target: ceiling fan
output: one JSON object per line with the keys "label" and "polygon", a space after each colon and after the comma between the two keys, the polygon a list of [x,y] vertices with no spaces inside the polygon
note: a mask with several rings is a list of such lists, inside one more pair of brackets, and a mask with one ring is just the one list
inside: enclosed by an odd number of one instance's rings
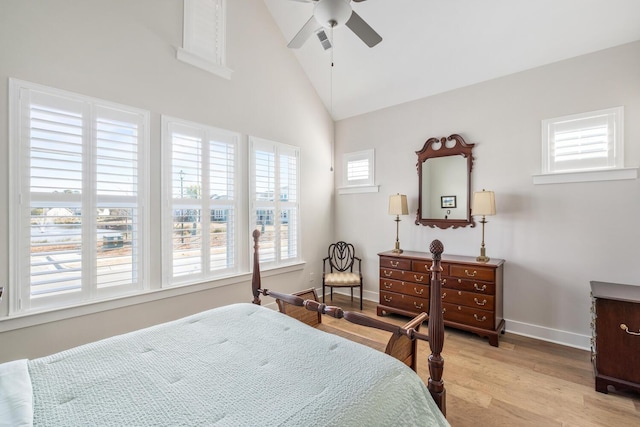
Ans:
{"label": "ceiling fan", "polygon": [[[382,37],[359,16],[352,8],[350,4],[351,0],[291,0],[300,2],[315,3],[313,15],[288,44],[288,48],[300,48],[312,34],[316,33],[323,28],[334,28],[344,24],[352,31],[366,44],[370,47],[373,47],[382,41]],[[355,2],[361,2],[366,0],[352,0]]]}

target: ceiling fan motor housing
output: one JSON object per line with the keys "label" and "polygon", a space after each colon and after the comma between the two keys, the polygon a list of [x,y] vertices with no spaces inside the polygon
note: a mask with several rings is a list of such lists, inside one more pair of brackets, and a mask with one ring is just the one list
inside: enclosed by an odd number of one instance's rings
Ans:
{"label": "ceiling fan motor housing", "polygon": [[345,24],[350,18],[353,10],[349,4],[349,0],[319,0],[314,8],[314,16],[319,24],[327,28],[333,28]]}

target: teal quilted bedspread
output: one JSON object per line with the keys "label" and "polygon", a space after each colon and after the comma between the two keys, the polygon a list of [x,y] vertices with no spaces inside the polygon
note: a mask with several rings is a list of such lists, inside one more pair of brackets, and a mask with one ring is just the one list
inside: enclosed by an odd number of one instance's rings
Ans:
{"label": "teal quilted bedspread", "polygon": [[28,361],[28,369],[33,391],[33,424],[37,426],[422,426],[448,426],[421,379],[402,363],[380,352],[336,336],[319,331],[272,310],[251,304],[235,304],[68,350],[51,356]]}

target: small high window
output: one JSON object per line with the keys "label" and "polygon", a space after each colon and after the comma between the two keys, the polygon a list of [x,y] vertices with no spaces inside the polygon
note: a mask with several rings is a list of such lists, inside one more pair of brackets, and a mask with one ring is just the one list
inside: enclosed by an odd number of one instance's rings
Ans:
{"label": "small high window", "polygon": [[637,169],[624,169],[624,152],[623,125],[624,111],[623,106],[602,110],[543,120],[542,125],[542,154],[541,175],[534,176],[534,184],[637,178]]}
{"label": "small high window", "polygon": [[226,0],[184,0],[183,48],[178,48],[177,59],[230,80],[232,72],[226,65]]}
{"label": "small high window", "polygon": [[375,164],[374,149],[348,153],[343,154],[343,178],[342,182],[343,186],[339,190],[340,194],[360,192],[377,192],[377,186],[375,186]]}

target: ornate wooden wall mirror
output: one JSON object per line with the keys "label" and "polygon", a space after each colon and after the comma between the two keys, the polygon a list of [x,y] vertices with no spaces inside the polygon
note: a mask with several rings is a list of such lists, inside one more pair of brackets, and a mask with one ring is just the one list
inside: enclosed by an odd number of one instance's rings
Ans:
{"label": "ornate wooden wall mirror", "polygon": [[459,134],[453,134],[448,137],[428,139],[421,150],[416,152],[418,156],[417,169],[419,180],[419,201],[416,219],[415,223],[431,227],[438,227],[444,229],[470,226],[474,228],[475,222],[471,215],[470,195],[471,181],[471,173],[473,162],[472,149],[475,144],[468,144]]}

